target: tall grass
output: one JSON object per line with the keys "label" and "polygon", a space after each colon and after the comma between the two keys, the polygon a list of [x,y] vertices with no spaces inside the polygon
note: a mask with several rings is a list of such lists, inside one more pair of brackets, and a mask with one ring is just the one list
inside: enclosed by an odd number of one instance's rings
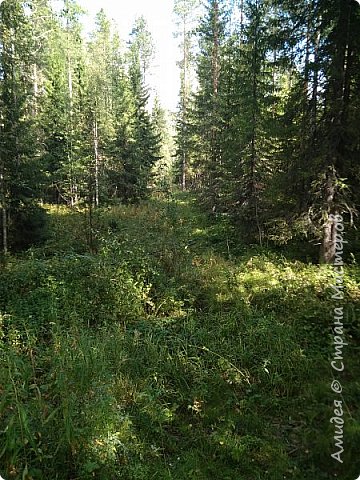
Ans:
{"label": "tall grass", "polygon": [[0,474],[7,479],[111,480],[186,479],[258,480],[305,479],[355,478],[359,471],[358,448],[360,438],[358,409],[359,270],[355,265],[346,272],[346,333],[349,344],[346,351],[346,420],[344,464],[337,466],[331,459],[333,436],[330,422],[333,406],[329,357],[332,353],[330,284],[334,281],[330,269],[288,260],[263,250],[236,256],[223,225],[211,224],[197,209],[193,198],[181,196],[168,203],[159,199],[140,206],[116,207],[100,212],[94,223],[95,250],[89,253],[84,228],[84,214],[52,210],[52,237],[44,248],[11,260],[0,273],[0,391]]}

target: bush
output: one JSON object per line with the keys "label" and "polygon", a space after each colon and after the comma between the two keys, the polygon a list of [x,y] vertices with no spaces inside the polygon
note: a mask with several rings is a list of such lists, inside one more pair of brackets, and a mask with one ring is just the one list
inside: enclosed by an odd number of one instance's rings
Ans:
{"label": "bush", "polygon": [[16,252],[22,251],[32,246],[38,246],[43,244],[48,237],[48,229],[47,214],[45,210],[39,206],[35,205],[27,205],[19,208],[10,214],[9,233],[9,245],[11,249]]}
{"label": "bush", "polygon": [[[331,269],[288,260],[276,254],[252,249],[237,258],[223,228],[205,225],[204,219],[196,217],[185,196],[169,205],[159,200],[136,206],[122,206],[100,211],[94,222],[97,252],[87,250],[84,213],[57,208],[53,213],[53,235],[45,248],[15,259],[10,257],[0,274],[0,380],[2,399],[0,403],[0,463],[5,477],[15,479],[144,480],[151,478],[169,480],[201,479],[294,480],[333,479],[334,467],[329,461],[332,437],[330,419],[333,414],[329,357],[333,351],[331,340]],[[342,381],[346,382],[346,453],[337,475],[345,480],[353,480],[360,466],[355,453],[359,442],[357,403],[359,370],[356,345],[359,335],[359,269],[355,266],[346,269],[347,334],[346,367]]]}

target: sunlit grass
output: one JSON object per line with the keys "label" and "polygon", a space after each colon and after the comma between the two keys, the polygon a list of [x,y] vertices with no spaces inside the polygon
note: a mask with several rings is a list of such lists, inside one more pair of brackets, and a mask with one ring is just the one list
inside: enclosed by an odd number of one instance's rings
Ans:
{"label": "sunlit grass", "polygon": [[[88,243],[88,218],[83,210],[79,212],[63,207],[50,209],[52,234],[44,248],[19,259],[12,259],[1,273],[0,294],[1,306],[0,339],[1,427],[0,473],[7,478],[105,479],[230,479],[262,480],[334,478],[329,462],[332,435],[328,427],[332,404],[328,356],[331,349],[331,303],[329,289],[334,277],[330,269],[288,260],[269,252],[248,251],[241,256],[233,255],[224,226],[211,225],[197,208],[192,196],[181,195],[171,202],[161,198],[136,206],[116,206],[102,210],[93,217],[93,250]],[[360,429],[355,428],[359,370],[356,347],[359,336],[359,274],[356,266],[346,270],[346,303],[349,308],[347,331],[350,345],[347,351],[347,406],[354,419],[347,418],[347,454],[341,478],[352,480]]]}

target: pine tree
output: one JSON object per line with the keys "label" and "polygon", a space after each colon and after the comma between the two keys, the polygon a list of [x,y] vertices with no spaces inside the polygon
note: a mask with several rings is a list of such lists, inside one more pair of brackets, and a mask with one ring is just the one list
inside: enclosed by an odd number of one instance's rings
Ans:
{"label": "pine tree", "polygon": [[281,214],[287,218],[294,235],[310,235],[322,242],[321,260],[329,263],[334,255],[334,227],[331,214],[348,212],[352,217],[355,211],[357,186],[359,177],[356,168],[357,142],[354,127],[359,117],[357,98],[358,80],[356,67],[359,63],[359,43],[357,39],[359,28],[359,9],[354,2],[324,2],[315,0],[298,3],[289,1],[283,3],[281,16],[289,35],[287,41],[283,40],[284,48],[283,53],[291,79],[288,98],[285,108],[283,138],[283,172],[279,185],[284,200]]}
{"label": "pine tree", "polygon": [[153,164],[152,171],[152,175],[154,186],[162,191],[167,192],[170,190],[174,175],[174,163],[173,159],[174,153],[174,145],[172,127],[172,119],[170,116],[169,112],[162,108],[159,98],[156,96],[152,113],[152,121],[156,135],[160,138],[160,159]]}
{"label": "pine tree", "polygon": [[41,178],[41,169],[38,161],[37,132],[35,126],[35,114],[34,109],[35,99],[33,67],[37,59],[34,56],[34,32],[23,2],[17,1],[4,1],[0,6],[0,16],[1,27],[0,31],[1,107],[0,168],[0,184],[2,215],[1,219],[2,227],[2,245],[5,255],[10,246],[16,249],[29,245],[33,241],[39,239],[43,218],[42,212],[36,204],[36,200],[39,196],[38,185]]}
{"label": "pine tree", "polygon": [[136,22],[131,34],[131,40],[129,50],[129,74],[132,110],[127,130],[121,129],[118,135],[117,143],[122,162],[123,170],[118,191],[120,198],[127,202],[135,202],[147,196],[152,167],[160,157],[160,136],[156,132],[148,110],[149,93],[145,83],[147,71],[150,65],[153,52],[151,36],[144,19],[140,18]]}
{"label": "pine tree", "polygon": [[243,38],[239,48],[237,67],[235,73],[241,88],[238,104],[240,114],[235,125],[239,128],[241,141],[239,147],[236,177],[238,182],[235,192],[236,211],[239,221],[246,225],[247,235],[251,238],[256,238],[261,245],[264,232],[264,194],[266,186],[271,180],[272,167],[271,163],[272,135],[270,124],[274,122],[271,106],[273,100],[274,90],[271,73],[272,69],[270,62],[271,48],[268,33],[270,14],[267,3],[256,0],[246,0],[243,6],[247,22],[242,28]]}
{"label": "pine tree", "polygon": [[64,97],[65,115],[65,132],[63,132],[66,144],[66,155],[62,160],[58,172],[61,184],[60,188],[62,197],[66,200],[69,205],[74,206],[87,191],[87,165],[83,158],[84,132],[86,119],[84,114],[85,100],[85,54],[80,17],[84,13],[75,0],[65,0],[64,7],[61,17],[63,28],[61,32],[60,48],[65,48],[65,77],[63,81],[65,85]]}
{"label": "pine tree", "polygon": [[95,206],[99,206],[100,200],[100,195],[104,196],[106,192],[105,183],[105,166],[108,156],[108,152],[115,138],[115,104],[116,100],[113,96],[114,61],[113,38],[113,34],[110,21],[106,17],[105,13],[101,9],[96,18],[96,29],[88,46],[87,91],[87,100],[89,137],[91,137],[91,146],[89,154],[92,159],[90,167],[91,184],[93,185],[92,200]]}
{"label": "pine tree", "polygon": [[322,31],[328,33],[322,45],[320,54],[323,58],[323,70],[325,77],[323,98],[324,102],[323,112],[319,128],[319,154],[318,158],[320,175],[319,182],[315,184],[316,190],[321,189],[319,209],[324,220],[323,225],[321,260],[329,264],[334,259],[336,242],[335,238],[336,232],[332,215],[336,215],[348,213],[352,214],[355,208],[354,197],[350,189],[359,186],[358,178],[349,178],[349,174],[358,159],[359,149],[358,137],[353,135],[353,128],[352,121],[357,114],[358,103],[352,104],[352,100],[356,100],[354,82],[359,67],[360,49],[359,37],[360,29],[359,6],[352,0],[325,2],[321,5]]}
{"label": "pine tree", "polygon": [[178,63],[180,70],[180,79],[181,83],[179,109],[177,115],[178,119],[177,126],[177,155],[180,166],[179,171],[180,183],[183,190],[187,187],[190,165],[191,148],[189,142],[189,114],[191,106],[191,95],[193,90],[194,58],[194,25],[198,15],[199,4],[198,0],[176,0],[174,4],[174,11],[177,20],[176,22],[178,30],[175,35],[181,38],[180,45],[182,55],[182,59]]}
{"label": "pine tree", "polygon": [[222,154],[220,144],[220,139],[222,124],[219,91],[221,84],[223,52],[226,30],[226,12],[223,2],[216,0],[209,0],[206,9],[206,14],[200,23],[199,30],[199,39],[200,53],[197,60],[197,71],[199,87],[195,100],[195,120],[196,150],[200,152],[199,161],[202,166],[202,172],[204,179],[206,202],[214,212],[219,204],[222,161]]}

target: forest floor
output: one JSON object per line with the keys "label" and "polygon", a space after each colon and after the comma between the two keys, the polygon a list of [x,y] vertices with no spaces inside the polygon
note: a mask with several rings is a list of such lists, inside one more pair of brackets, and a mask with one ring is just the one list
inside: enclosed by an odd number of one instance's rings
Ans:
{"label": "forest floor", "polygon": [[[334,372],[329,364],[334,353],[332,287],[335,275],[329,267],[307,264],[264,249],[246,248],[238,244],[233,230],[224,222],[212,222],[199,210],[195,196],[179,193],[170,199],[154,199],[137,206],[120,206],[99,210],[93,218],[92,250],[88,246],[88,217],[81,211],[50,207],[50,237],[44,246],[10,259],[0,272],[0,390],[0,474],[6,479],[113,480],[187,479],[252,480],[314,480],[329,479],[354,480],[360,472],[359,381],[360,377],[359,352],[360,269],[356,264],[345,268],[345,299],[344,362],[347,368],[337,376],[343,386],[343,397],[330,390]],[[342,465],[330,456],[339,450],[334,441],[334,399],[343,401],[344,439]]]}

